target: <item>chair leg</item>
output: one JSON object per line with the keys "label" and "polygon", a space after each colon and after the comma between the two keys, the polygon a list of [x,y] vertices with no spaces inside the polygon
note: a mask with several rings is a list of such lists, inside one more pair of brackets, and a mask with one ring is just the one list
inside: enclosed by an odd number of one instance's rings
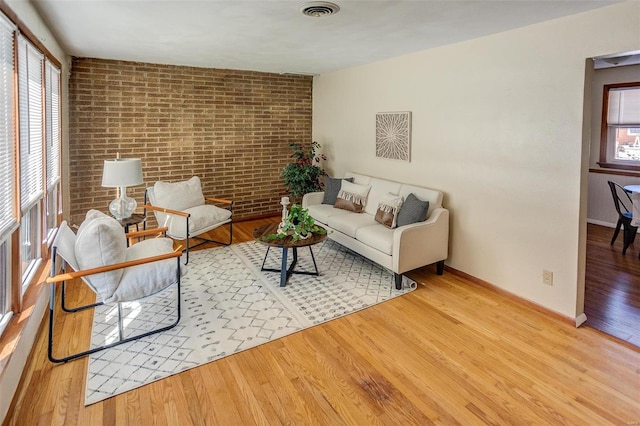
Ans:
{"label": "chair leg", "polygon": [[636,230],[635,230],[630,226],[625,225],[623,228],[623,250],[622,252],[624,256],[626,253],[626,251],[630,244],[634,241],[635,237]]}
{"label": "chair leg", "polygon": [[613,245],[619,234],[622,223],[623,222],[619,219],[617,223],[610,245]]}

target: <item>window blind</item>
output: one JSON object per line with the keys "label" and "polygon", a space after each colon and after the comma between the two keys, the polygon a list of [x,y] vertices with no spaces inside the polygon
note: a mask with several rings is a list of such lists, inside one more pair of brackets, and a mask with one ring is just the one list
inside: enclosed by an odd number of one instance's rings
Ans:
{"label": "window blind", "polygon": [[15,140],[14,107],[14,38],[15,26],[0,14],[0,238],[17,223],[15,208],[15,157],[14,152]]}
{"label": "window blind", "polygon": [[632,127],[640,126],[640,88],[613,88],[609,90],[608,97],[608,114],[607,125],[618,127]]}
{"label": "window blind", "polygon": [[43,164],[42,160],[43,150],[43,109],[42,89],[43,55],[23,37],[19,35],[18,44],[18,87],[19,107],[20,193],[20,205],[23,215],[43,196]]}
{"label": "window blind", "polygon": [[60,118],[59,102],[60,72],[50,61],[45,60],[45,78],[46,84],[45,97],[45,108],[46,114],[45,118],[46,140],[46,191],[52,191],[60,178],[60,126],[59,122]]}

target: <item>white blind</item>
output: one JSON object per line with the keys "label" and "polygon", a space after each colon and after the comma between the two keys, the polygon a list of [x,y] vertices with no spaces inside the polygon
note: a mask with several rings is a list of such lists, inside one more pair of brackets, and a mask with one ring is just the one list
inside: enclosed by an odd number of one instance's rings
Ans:
{"label": "white blind", "polygon": [[640,126],[640,88],[613,88],[609,90],[608,109],[608,114],[607,125],[611,126],[622,127]]}
{"label": "white blind", "polygon": [[42,89],[43,55],[30,44],[24,37],[20,36],[18,40],[19,129],[20,133],[20,204],[23,214],[43,195],[43,164],[42,160],[43,148],[43,108]]}
{"label": "white blind", "polygon": [[14,151],[15,141],[14,108],[14,39],[15,27],[0,13],[0,237],[17,222],[16,213],[14,208],[15,200],[15,160]]}
{"label": "white blind", "polygon": [[45,78],[46,84],[45,97],[45,108],[46,114],[45,118],[46,134],[46,179],[47,191],[51,191],[59,180],[60,176],[60,119],[59,100],[60,72],[50,61],[46,60],[45,65]]}

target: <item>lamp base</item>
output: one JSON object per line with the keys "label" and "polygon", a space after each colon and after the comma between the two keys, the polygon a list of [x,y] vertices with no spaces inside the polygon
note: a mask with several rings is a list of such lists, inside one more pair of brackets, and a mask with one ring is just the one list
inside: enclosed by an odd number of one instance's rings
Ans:
{"label": "lamp base", "polygon": [[[127,197],[124,193],[121,197],[115,199],[110,203],[109,208],[110,213],[118,220],[126,219],[130,217],[137,207],[137,203],[134,198]],[[120,192],[123,193],[123,191]]]}

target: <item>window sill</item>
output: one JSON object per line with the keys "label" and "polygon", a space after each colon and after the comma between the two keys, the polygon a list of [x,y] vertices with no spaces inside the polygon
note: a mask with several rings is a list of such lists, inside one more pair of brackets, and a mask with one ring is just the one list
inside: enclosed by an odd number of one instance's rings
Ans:
{"label": "window sill", "polygon": [[[22,311],[18,313],[14,313],[2,335],[0,337],[0,383],[2,381],[6,368],[15,352],[29,322],[34,320],[38,322],[36,329],[40,328],[42,318],[31,318],[34,312],[37,303],[43,292],[47,287],[45,280],[48,276],[48,268],[49,262],[42,261],[34,275],[33,281],[27,290],[23,300]],[[32,352],[30,347],[28,353]]]}
{"label": "window sill", "polygon": [[[590,168],[589,171],[591,173],[596,173],[614,175],[625,176],[636,177],[640,177],[640,170],[635,171],[629,170],[608,169],[604,168]],[[601,165],[606,163],[597,163]]]}
{"label": "window sill", "polygon": [[615,163],[601,162],[596,163],[602,168],[610,169],[634,171],[640,173],[640,165],[636,164],[627,164]]}

